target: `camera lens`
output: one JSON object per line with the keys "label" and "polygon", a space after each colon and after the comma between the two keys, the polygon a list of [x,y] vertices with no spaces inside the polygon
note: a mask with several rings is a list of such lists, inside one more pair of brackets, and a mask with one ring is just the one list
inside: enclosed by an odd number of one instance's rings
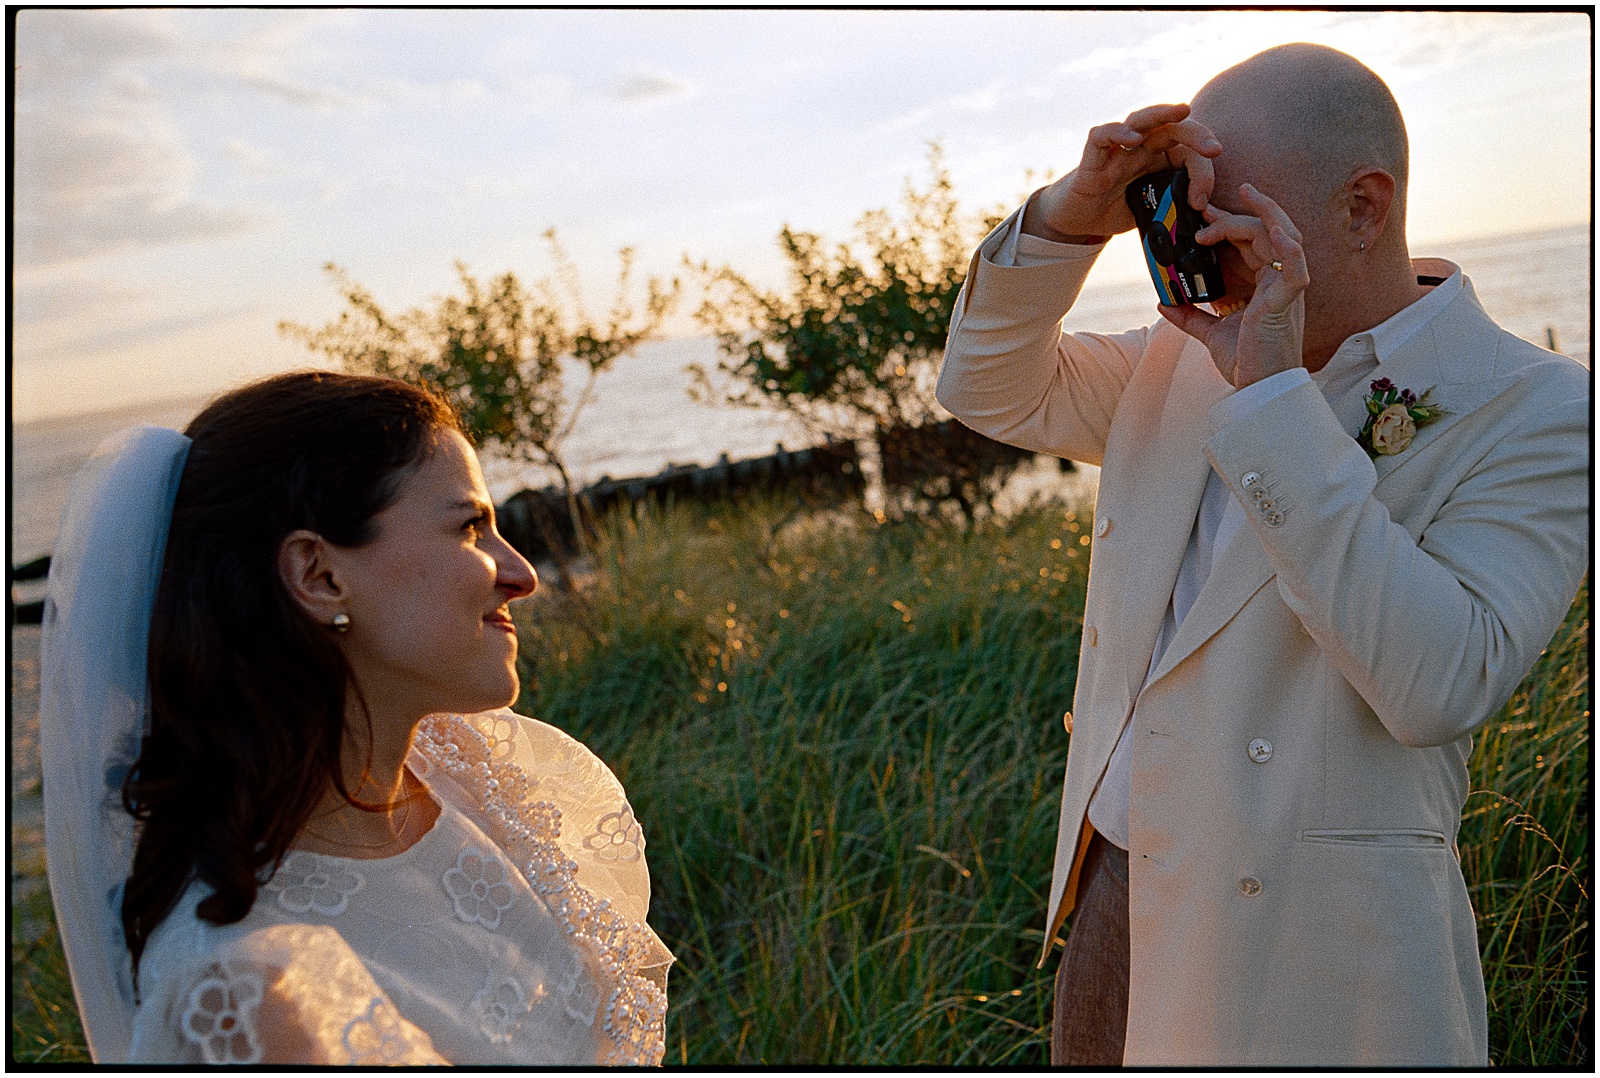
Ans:
{"label": "camera lens", "polygon": [[1150,231],[1148,238],[1148,243],[1150,254],[1159,265],[1166,266],[1173,265],[1175,253],[1171,239],[1166,230],[1158,226]]}

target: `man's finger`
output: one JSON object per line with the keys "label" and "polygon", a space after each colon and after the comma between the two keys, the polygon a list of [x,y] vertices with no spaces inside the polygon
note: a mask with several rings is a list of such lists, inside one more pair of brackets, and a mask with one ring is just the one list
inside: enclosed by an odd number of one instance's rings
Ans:
{"label": "man's finger", "polygon": [[1161,316],[1185,333],[1203,344],[1207,344],[1213,327],[1223,321],[1197,307],[1188,305],[1176,307],[1161,305],[1157,309]]}
{"label": "man's finger", "polygon": [[[1219,213],[1196,233],[1197,239],[1208,244],[1224,239],[1237,241],[1258,231],[1264,235],[1265,227],[1260,219],[1249,215],[1231,214],[1224,211]],[[1204,212],[1214,209],[1211,205]]]}
{"label": "man's finger", "polygon": [[1222,151],[1221,143],[1207,127],[1194,120],[1185,120],[1180,122],[1164,125],[1149,132],[1145,145],[1152,151],[1167,150],[1177,146],[1186,146],[1198,154],[1207,158],[1218,156]]}
{"label": "man's finger", "polygon": [[1104,169],[1116,156],[1124,153],[1131,147],[1136,148],[1145,139],[1144,135],[1126,124],[1112,123],[1093,128],[1089,133],[1084,163],[1094,169]]}
{"label": "man's finger", "polygon": [[1177,148],[1181,155],[1180,164],[1187,169],[1189,176],[1189,189],[1188,202],[1193,209],[1202,210],[1208,205],[1215,186],[1215,171],[1212,162],[1208,157],[1194,152],[1184,145]]}
{"label": "man's finger", "polygon": [[1257,217],[1222,213],[1195,234],[1197,241],[1206,245],[1212,245],[1226,241],[1239,248],[1245,255],[1254,254],[1258,260],[1252,268],[1272,259],[1271,246],[1266,225]]}
{"label": "man's finger", "polygon": [[1163,125],[1177,123],[1187,118],[1191,108],[1186,104],[1163,104],[1144,107],[1133,112],[1126,118],[1126,124],[1133,129],[1147,133]]}
{"label": "man's finger", "polygon": [[1293,236],[1281,227],[1273,226],[1268,231],[1268,238],[1280,270],[1286,282],[1297,290],[1305,289],[1310,283],[1308,268],[1303,247],[1298,238]]}
{"label": "man's finger", "polygon": [[1303,239],[1298,229],[1283,209],[1274,201],[1252,185],[1247,183],[1240,186],[1240,195],[1267,227],[1280,227],[1293,238],[1298,245]]}
{"label": "man's finger", "polygon": [[1089,142],[1101,148],[1111,148],[1117,146],[1130,146],[1140,144],[1146,138],[1143,133],[1125,123],[1110,123],[1094,127],[1089,134]]}

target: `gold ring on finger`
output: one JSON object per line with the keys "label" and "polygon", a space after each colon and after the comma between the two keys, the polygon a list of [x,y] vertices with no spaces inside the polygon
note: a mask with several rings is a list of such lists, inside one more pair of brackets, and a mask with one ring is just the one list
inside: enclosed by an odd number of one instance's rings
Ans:
{"label": "gold ring on finger", "polygon": [[1283,262],[1276,260],[1270,262],[1271,268],[1276,271],[1282,272],[1283,268]]}

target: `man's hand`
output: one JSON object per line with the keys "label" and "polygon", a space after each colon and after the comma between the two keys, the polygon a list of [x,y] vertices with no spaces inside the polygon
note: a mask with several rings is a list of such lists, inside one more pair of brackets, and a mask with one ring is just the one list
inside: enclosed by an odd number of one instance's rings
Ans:
{"label": "man's hand", "polygon": [[1240,186],[1241,201],[1254,215],[1232,214],[1208,204],[1203,211],[1208,224],[1195,235],[1201,244],[1232,243],[1255,278],[1255,287],[1246,307],[1221,318],[1192,306],[1157,308],[1164,318],[1206,346],[1219,372],[1238,390],[1273,374],[1303,365],[1304,295],[1309,279],[1300,231],[1277,204],[1248,183]]}
{"label": "man's hand", "polygon": [[1135,227],[1135,221],[1123,198],[1127,183],[1141,175],[1170,167],[1187,166],[1190,175],[1189,202],[1196,211],[1205,206],[1213,187],[1214,175],[1210,160],[1222,152],[1221,145],[1209,129],[1188,118],[1190,110],[1186,104],[1148,106],[1131,114],[1125,122],[1108,124],[1091,129],[1081,162],[1075,170],[1035,194],[1024,209],[1023,232],[1058,242],[1082,244],[1098,243]]}

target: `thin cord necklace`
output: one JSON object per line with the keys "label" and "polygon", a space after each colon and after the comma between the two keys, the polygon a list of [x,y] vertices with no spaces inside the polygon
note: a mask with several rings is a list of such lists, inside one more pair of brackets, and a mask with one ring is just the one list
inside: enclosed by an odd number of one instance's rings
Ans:
{"label": "thin cord necklace", "polygon": [[304,828],[305,832],[330,845],[363,850],[379,850],[391,845],[405,833],[413,807],[417,799],[415,795],[407,797],[404,802],[404,809],[399,827],[387,838],[375,844],[362,843],[345,840],[334,840],[312,828],[309,823]]}

